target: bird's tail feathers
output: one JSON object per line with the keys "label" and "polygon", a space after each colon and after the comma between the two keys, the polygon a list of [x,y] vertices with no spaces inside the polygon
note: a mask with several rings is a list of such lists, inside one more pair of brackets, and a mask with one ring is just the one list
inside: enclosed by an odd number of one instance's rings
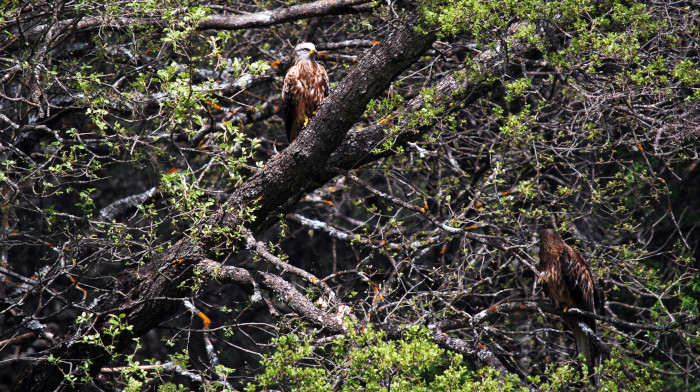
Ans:
{"label": "bird's tail feathers", "polygon": [[588,375],[593,377],[594,384],[597,386],[599,381],[599,376],[596,372],[596,368],[599,367],[602,362],[602,353],[596,347],[593,341],[593,338],[588,335],[584,329],[588,329],[588,334],[594,334],[593,330],[583,322],[579,320],[570,320],[567,322],[574,336],[578,352],[583,355]]}

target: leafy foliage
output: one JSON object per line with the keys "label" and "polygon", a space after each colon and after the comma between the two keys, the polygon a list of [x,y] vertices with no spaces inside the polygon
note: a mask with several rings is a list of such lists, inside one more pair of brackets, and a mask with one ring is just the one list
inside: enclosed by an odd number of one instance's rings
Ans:
{"label": "leafy foliage", "polygon": [[[356,332],[353,325],[349,325],[349,333],[319,347],[315,347],[311,339],[301,340],[298,334],[285,335],[275,339],[275,353],[262,361],[266,371],[259,376],[258,388],[280,388],[286,391],[329,391],[333,390],[350,391],[515,391],[518,378],[512,375],[504,377],[491,368],[483,368],[476,371],[470,370],[461,355],[441,349],[432,341],[426,328],[415,326],[407,328],[400,340],[389,340],[384,332],[374,330],[370,325]],[[251,383],[246,390],[253,391],[258,389]]]}

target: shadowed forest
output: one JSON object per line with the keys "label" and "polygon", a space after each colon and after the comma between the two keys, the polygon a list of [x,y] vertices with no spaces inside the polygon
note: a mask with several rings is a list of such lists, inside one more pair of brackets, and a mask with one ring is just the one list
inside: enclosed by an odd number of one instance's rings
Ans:
{"label": "shadowed forest", "polygon": [[[345,0],[97,1],[91,0],[5,1],[0,15],[0,392],[44,391],[700,391],[700,7],[696,1],[580,0]],[[295,65],[294,47],[308,41],[316,46],[312,58],[329,74],[328,94],[315,112],[305,116],[299,136],[290,143],[284,129],[291,101],[281,98],[286,73]],[[556,269],[563,293],[575,294],[594,284],[597,308],[554,302],[540,262],[540,231],[547,229],[581,256],[577,270]],[[584,338],[601,357],[599,362],[588,361],[579,339]]]}

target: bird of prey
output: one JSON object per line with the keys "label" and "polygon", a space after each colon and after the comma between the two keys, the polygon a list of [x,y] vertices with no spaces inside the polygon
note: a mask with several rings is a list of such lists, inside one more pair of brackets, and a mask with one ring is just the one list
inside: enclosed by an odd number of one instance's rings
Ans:
{"label": "bird of prey", "polygon": [[[545,293],[553,302],[555,307],[560,309],[577,308],[592,313],[599,313],[596,309],[602,309],[602,299],[595,287],[594,277],[590,267],[578,252],[565,243],[559,233],[552,229],[545,229],[540,232],[539,273],[538,281],[543,283]],[[588,370],[592,374],[601,361],[601,352],[594,346],[592,338],[584,333],[584,328],[589,328],[594,334],[596,330],[596,320],[590,317],[576,316],[568,314],[563,317],[566,324],[573,333],[579,353],[583,354]]]}
{"label": "bird of prey", "polygon": [[310,118],[318,109],[329,90],[329,80],[325,69],[315,61],[316,49],[312,43],[300,43],[294,49],[294,57],[295,63],[288,71],[285,77],[282,94],[283,108],[287,138],[291,142],[296,138],[301,130],[308,122]]}

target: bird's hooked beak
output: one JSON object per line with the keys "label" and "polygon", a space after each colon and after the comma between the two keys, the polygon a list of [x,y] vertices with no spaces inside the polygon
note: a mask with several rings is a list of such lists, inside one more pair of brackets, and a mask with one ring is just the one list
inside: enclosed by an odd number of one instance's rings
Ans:
{"label": "bird's hooked beak", "polygon": [[313,55],[318,53],[316,49],[311,49],[308,53],[309,55]]}

